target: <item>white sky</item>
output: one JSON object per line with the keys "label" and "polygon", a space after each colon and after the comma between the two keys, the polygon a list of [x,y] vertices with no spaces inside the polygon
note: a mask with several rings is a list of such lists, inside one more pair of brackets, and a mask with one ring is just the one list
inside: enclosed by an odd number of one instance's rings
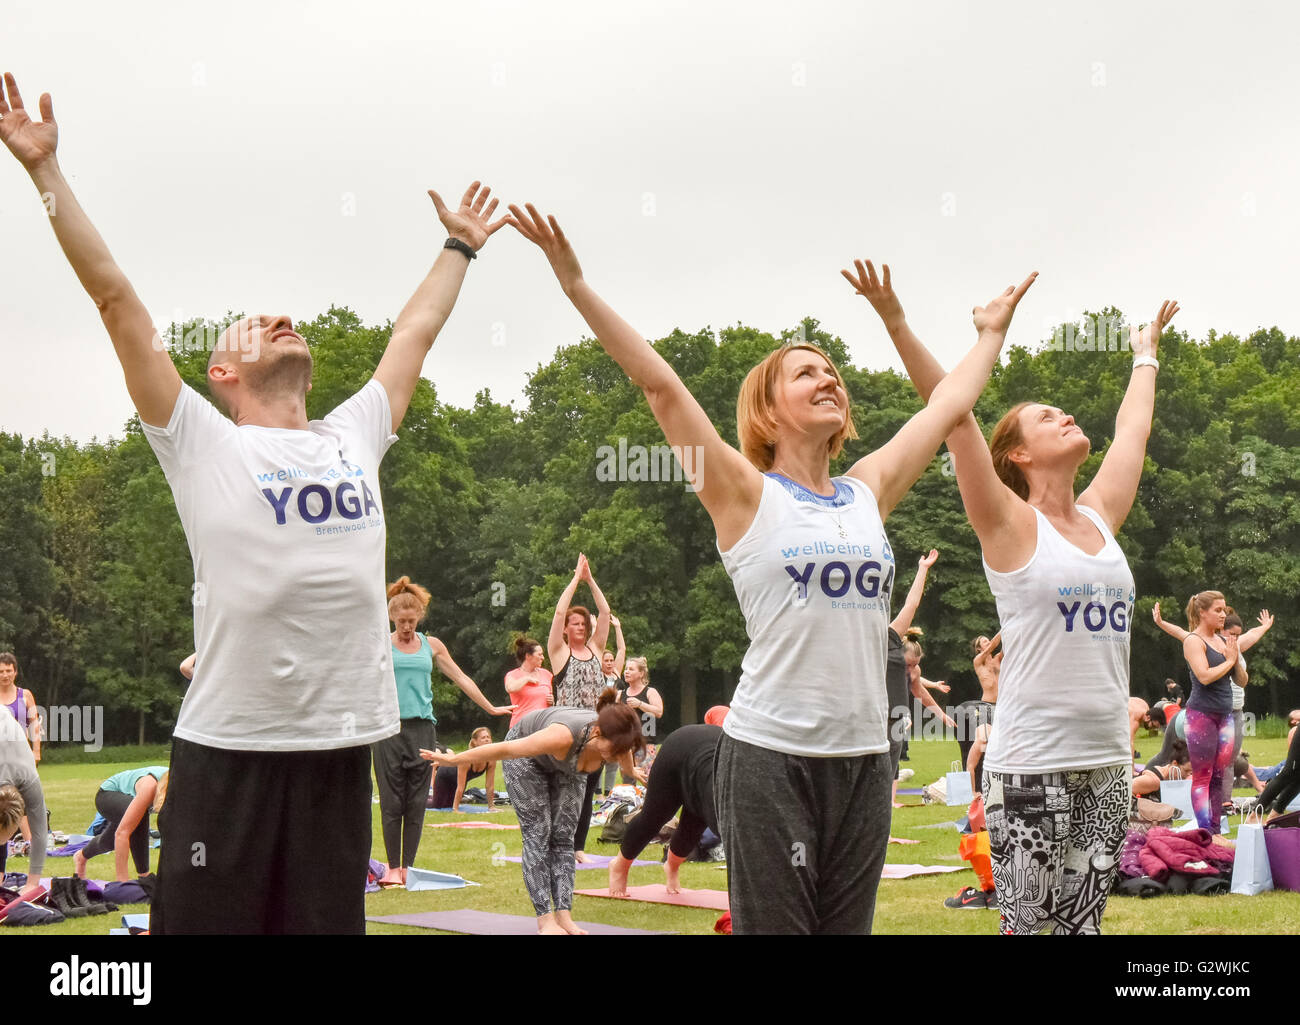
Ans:
{"label": "white sky", "polygon": [[[206,5],[5,0],[0,65],[16,74],[30,109],[44,90],[53,93],[64,172],[158,323],[234,309],[312,318],[333,303],[352,307],[369,324],[395,317],[445,238],[424,190],[434,186],[450,201],[478,176],[506,200],[536,202],[565,226],[593,286],[648,337],[742,322],[775,332],[810,314],[844,338],[859,366],[896,365],[883,329],[837,273],[857,255],[889,262],[913,327],[950,366],[973,340],[968,311],[1035,268],[1042,275],[1017,314],[1010,341],[1036,344],[1052,324],[1111,302],[1145,323],[1167,296],[1184,306],[1176,325],[1201,338],[1209,328],[1245,334],[1262,325],[1300,332],[1292,304],[1300,215],[1294,46],[1300,15],[1275,4],[1100,3],[1055,10],[1038,3],[821,3],[397,2],[287,4],[238,0]],[[37,194],[18,163],[0,151],[0,428],[29,435],[118,436],[131,408],[108,338],[54,242]],[[501,401],[520,396],[527,374],[586,331],[538,252],[508,228],[488,243],[424,369],[444,401],[465,405],[485,386]]]}

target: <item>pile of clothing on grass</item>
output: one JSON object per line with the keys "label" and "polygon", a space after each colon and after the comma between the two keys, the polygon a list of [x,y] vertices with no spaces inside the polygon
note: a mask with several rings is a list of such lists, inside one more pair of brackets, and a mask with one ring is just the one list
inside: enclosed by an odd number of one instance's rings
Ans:
{"label": "pile of clothing on grass", "polygon": [[1204,895],[1227,893],[1230,888],[1235,851],[1231,843],[1203,828],[1175,830],[1160,825],[1148,829],[1132,828],[1128,831],[1116,879],[1115,893],[1143,897],[1189,893]]}

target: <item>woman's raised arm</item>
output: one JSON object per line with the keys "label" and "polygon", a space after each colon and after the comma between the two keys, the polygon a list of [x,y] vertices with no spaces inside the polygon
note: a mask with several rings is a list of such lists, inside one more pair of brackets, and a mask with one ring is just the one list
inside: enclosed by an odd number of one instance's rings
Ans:
{"label": "woman's raised arm", "polygon": [[573,249],[553,215],[544,218],[530,203],[523,209],[511,205],[512,225],[543,250],[563,290],[607,352],[643,392],[670,445],[689,457],[681,459],[695,490],[714,523],[720,544],[727,549],[746,532],[757,510],[763,485],[761,473],[721,438],[707,414],[664,358],[630,325],[602,300],[585,280]]}
{"label": "woman's raised arm", "polygon": [[919,559],[917,572],[901,609],[890,625],[901,638],[910,628],[920,604],[929,570],[939,556],[937,550],[931,549],[929,553]]}
{"label": "woman's raised arm", "polygon": [[1116,419],[1114,438],[1093,481],[1078,498],[1078,503],[1094,509],[1105,519],[1113,533],[1118,532],[1131,509],[1141,477],[1154,409],[1156,377],[1158,370],[1156,358],[1160,334],[1179,310],[1177,301],[1164,301],[1154,320],[1139,332],[1131,328],[1131,344],[1134,360],[1130,382]]}
{"label": "woman's raised arm", "polygon": [[[1030,507],[998,478],[985,440],[973,415],[968,412],[956,424],[945,441],[953,458],[958,484],[968,518],[977,535],[986,558],[995,569],[1014,569],[1024,561],[1015,545],[1034,525],[1034,516]],[[880,316],[907,371],[922,400],[929,403],[936,388],[945,377],[945,371],[908,325],[901,304],[893,290],[888,265],[883,266],[883,280],[878,278],[871,262],[855,261],[856,276],[846,270],[841,273],[872,305]]]}

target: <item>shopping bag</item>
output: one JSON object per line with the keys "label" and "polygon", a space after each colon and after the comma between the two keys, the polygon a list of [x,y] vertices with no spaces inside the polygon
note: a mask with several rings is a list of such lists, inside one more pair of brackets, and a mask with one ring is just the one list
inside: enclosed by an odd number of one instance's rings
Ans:
{"label": "shopping bag", "polygon": [[1171,771],[1175,774],[1170,778],[1163,781],[1160,787],[1160,802],[1177,808],[1176,821],[1195,819],[1195,813],[1192,802],[1191,790],[1192,780],[1181,778],[1181,772],[1174,766]]}
{"label": "shopping bag", "polygon": [[1266,823],[1263,830],[1268,859],[1274,888],[1300,892],[1300,812],[1285,814]]}
{"label": "shopping bag", "polygon": [[955,760],[951,763],[952,769],[946,776],[946,805],[951,806],[964,806],[969,805],[973,798],[970,776],[961,766],[959,761]]}
{"label": "shopping bag", "polygon": [[1230,892],[1250,896],[1274,889],[1262,823],[1262,815],[1257,808],[1246,815],[1239,827],[1232,873]]}

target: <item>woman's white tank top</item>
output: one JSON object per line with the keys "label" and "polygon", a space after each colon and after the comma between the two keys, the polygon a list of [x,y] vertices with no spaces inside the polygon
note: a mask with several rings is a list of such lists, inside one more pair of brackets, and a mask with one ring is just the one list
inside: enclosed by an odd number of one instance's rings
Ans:
{"label": "woman's white tank top", "polygon": [[1006,654],[1001,669],[997,714],[985,758],[986,767],[995,772],[1035,774],[1097,768],[1131,761],[1128,720],[1130,624],[1135,594],[1134,581],[1126,557],[1099,513],[1081,504],[1077,508],[1095,524],[1106,544],[1092,557],[1064,538],[1037,508],[1037,546],[1026,565],[1011,573],[1000,573],[983,564],[996,603]]}
{"label": "woman's white tank top", "polygon": [[724,729],[732,739],[791,755],[817,757],[855,756],[888,751],[885,675],[890,596],[896,567],[873,493],[865,484],[849,476],[834,478],[835,495],[822,497],[779,475],[765,475],[758,512],[744,537],[720,556],[736,590],[750,642]]}

